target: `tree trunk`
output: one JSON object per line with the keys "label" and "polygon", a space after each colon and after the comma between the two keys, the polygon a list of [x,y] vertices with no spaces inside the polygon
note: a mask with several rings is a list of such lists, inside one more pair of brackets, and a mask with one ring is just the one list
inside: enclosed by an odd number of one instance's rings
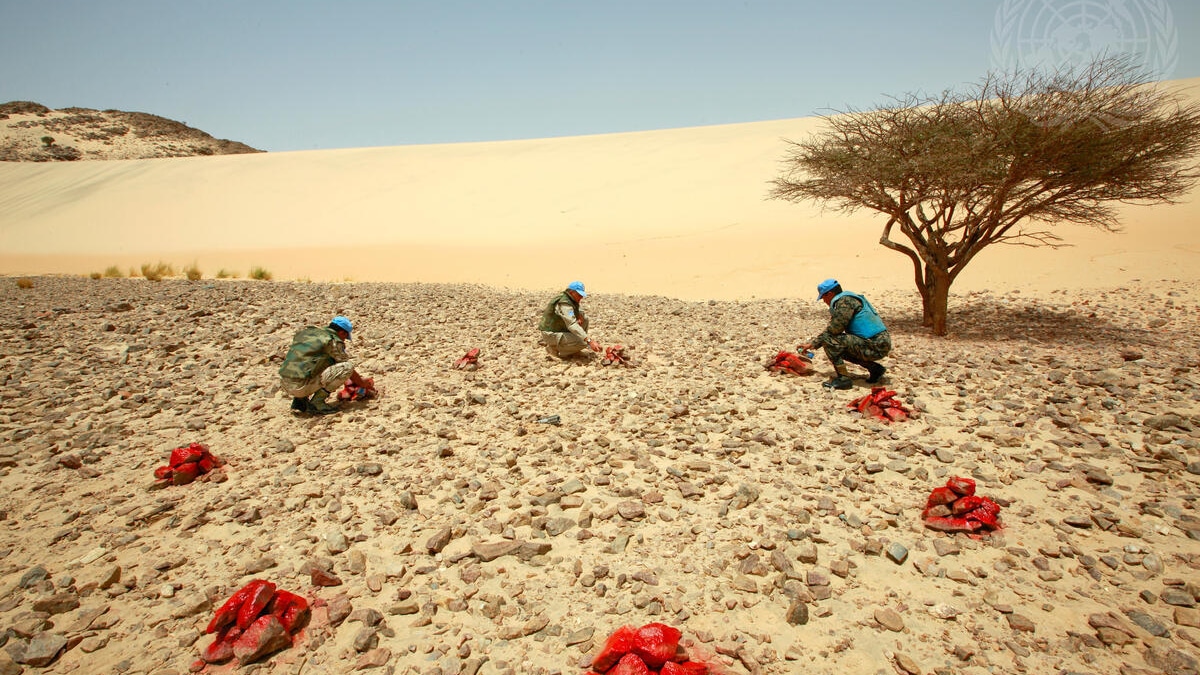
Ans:
{"label": "tree trunk", "polygon": [[927,264],[925,268],[924,281],[921,291],[923,306],[923,325],[930,328],[935,335],[942,336],[946,335],[947,329],[948,297],[952,279],[948,271],[939,269]]}

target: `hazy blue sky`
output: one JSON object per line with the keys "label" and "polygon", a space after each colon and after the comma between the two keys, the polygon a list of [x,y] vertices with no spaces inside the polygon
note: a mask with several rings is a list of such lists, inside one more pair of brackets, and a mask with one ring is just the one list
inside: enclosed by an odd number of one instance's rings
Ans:
{"label": "hazy blue sky", "polygon": [[806,116],[878,103],[890,95],[961,87],[1000,65],[1027,64],[1029,58],[1068,59],[1098,47],[1141,54],[1150,72],[1170,78],[1200,77],[1200,0],[645,0],[391,0],[0,0],[0,101],[31,100],[56,108],[72,106],[148,112],[184,122],[217,136],[276,151],[550,137],[745,122]]}

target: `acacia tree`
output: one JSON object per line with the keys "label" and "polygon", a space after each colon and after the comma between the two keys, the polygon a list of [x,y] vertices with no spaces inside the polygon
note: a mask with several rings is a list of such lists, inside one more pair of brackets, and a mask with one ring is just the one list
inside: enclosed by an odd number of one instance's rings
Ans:
{"label": "acacia tree", "polygon": [[[812,199],[843,213],[869,208],[887,217],[879,243],[910,257],[923,305],[924,323],[939,335],[945,335],[949,292],[957,275],[986,247],[993,244],[1061,247],[1069,244],[1044,227],[1063,222],[1094,226],[1113,232],[1120,230],[1114,205],[1175,203],[1200,177],[1194,159],[1200,147],[1200,104],[1150,83],[1124,58],[1104,58],[1077,71],[993,73],[963,93],[947,92],[935,97],[911,94],[877,110],[851,111],[825,117],[828,129],[802,141],[789,141],[784,173],[773,181],[770,197],[796,202]],[[904,239],[892,239],[897,230]]]}

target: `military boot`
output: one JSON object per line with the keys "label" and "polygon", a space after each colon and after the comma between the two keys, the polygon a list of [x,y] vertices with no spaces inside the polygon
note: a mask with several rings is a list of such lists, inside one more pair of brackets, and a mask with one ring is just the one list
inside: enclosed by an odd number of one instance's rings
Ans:
{"label": "military boot", "polygon": [[869,372],[869,376],[866,381],[867,383],[874,384],[879,382],[887,371],[887,368],[876,362],[868,362],[867,366],[866,366]]}
{"label": "military boot", "polygon": [[853,383],[849,376],[848,370],[844,363],[839,363],[835,365],[835,376],[822,384],[823,387],[831,389],[844,390],[852,388]]}
{"label": "military boot", "polygon": [[328,404],[326,400],[330,394],[329,390],[319,389],[307,400],[307,411],[319,415],[325,415],[338,412],[339,408],[336,406]]}
{"label": "military boot", "polygon": [[885,367],[876,362],[858,358],[846,357],[846,360],[867,370],[868,372],[867,383],[872,384],[878,383],[886,371]]}
{"label": "military boot", "polygon": [[294,397],[291,404],[291,410],[300,413],[307,412],[307,399],[302,397]]}
{"label": "military boot", "polygon": [[853,388],[853,381],[848,376],[838,375],[823,383],[822,384],[823,387],[831,389],[846,390]]}

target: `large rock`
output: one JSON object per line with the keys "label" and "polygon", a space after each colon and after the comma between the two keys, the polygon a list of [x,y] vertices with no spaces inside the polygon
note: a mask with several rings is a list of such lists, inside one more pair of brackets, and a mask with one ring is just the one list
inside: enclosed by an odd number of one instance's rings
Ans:
{"label": "large rock", "polygon": [[507,540],[503,541],[479,543],[472,546],[472,554],[481,561],[485,562],[489,562],[503,556],[512,554],[519,550],[523,542],[514,540]]}
{"label": "large rock", "polygon": [[234,643],[233,647],[234,655],[242,665],[251,663],[267,655],[291,645],[291,640],[284,627],[276,617],[270,614],[261,617],[251,624]]}
{"label": "large rock", "polygon": [[18,661],[24,664],[36,667],[44,667],[54,662],[67,646],[67,639],[61,635],[49,633],[41,633],[33,638],[28,644],[22,657]]}

